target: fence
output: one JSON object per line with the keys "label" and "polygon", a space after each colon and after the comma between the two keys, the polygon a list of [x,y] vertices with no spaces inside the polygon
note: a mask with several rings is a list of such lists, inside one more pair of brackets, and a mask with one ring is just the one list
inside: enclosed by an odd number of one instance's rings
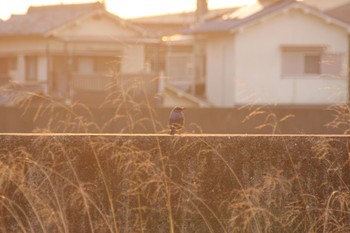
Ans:
{"label": "fence", "polygon": [[235,135],[189,135],[177,136],[155,135],[67,134],[0,134],[0,226],[1,232],[349,232],[349,166],[348,159],[350,138],[345,136],[293,136],[283,135],[277,136],[259,135],[249,136]]}

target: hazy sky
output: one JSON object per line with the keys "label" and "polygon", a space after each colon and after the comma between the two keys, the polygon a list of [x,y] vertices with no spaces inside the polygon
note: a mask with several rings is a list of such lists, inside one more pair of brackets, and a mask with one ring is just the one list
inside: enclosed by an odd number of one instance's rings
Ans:
{"label": "hazy sky", "polygon": [[[107,6],[107,10],[121,17],[128,18],[149,15],[170,13],[177,12],[190,11],[195,9],[196,0],[105,0]],[[0,0],[0,19],[7,19],[12,14],[24,14],[30,5],[40,5],[67,3],[94,2],[98,0],[90,0]],[[209,0],[209,8],[221,8],[229,6],[235,6],[243,4],[249,4],[256,1],[254,0]]]}

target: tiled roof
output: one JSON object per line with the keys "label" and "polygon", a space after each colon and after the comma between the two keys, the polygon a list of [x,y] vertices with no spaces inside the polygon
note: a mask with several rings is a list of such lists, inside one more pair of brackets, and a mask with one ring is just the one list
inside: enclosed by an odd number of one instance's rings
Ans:
{"label": "tiled roof", "polygon": [[350,4],[344,5],[327,13],[324,13],[313,7],[309,5],[304,4],[295,0],[273,0],[265,4],[261,4],[257,3],[246,7],[244,7],[229,14],[224,15],[219,19],[209,21],[198,26],[185,31],[185,34],[192,34],[219,33],[223,33],[232,31],[236,30],[245,25],[256,20],[263,18],[273,13],[284,9],[290,7],[296,7],[304,9],[305,12],[309,12],[316,16],[320,17],[327,21],[339,26],[350,32],[350,18],[348,13],[350,10]]}
{"label": "tiled roof", "polygon": [[342,5],[336,8],[332,9],[328,11],[326,11],[326,15],[327,14],[344,22],[350,24],[350,3],[348,3],[343,5]]}
{"label": "tiled roof", "polygon": [[[168,14],[149,16],[134,18],[129,19],[128,21],[135,23],[147,24],[191,24],[195,22],[195,13],[196,12],[193,11],[189,12],[185,12]],[[235,10],[239,8],[237,7],[229,7],[231,8],[211,9],[209,10],[205,17],[206,18],[210,19],[215,18],[222,15]]]}
{"label": "tiled roof", "polygon": [[83,15],[91,12],[97,10],[104,10],[102,3],[95,2],[97,3],[75,4],[56,5],[46,6],[40,6],[30,7],[25,15],[14,15],[6,21],[0,22],[0,36],[25,35],[43,35],[48,32],[73,20]]}
{"label": "tiled roof", "polygon": [[[159,36],[171,35],[181,33],[185,30],[195,22],[195,12],[182,12],[178,13],[159,15],[142,17],[129,19],[128,21],[140,26],[154,33]],[[211,20],[221,16],[222,15],[233,11],[238,9],[238,7],[230,7],[232,8],[214,9],[210,9],[205,17],[207,20]]]}
{"label": "tiled roof", "polygon": [[223,15],[221,18],[214,20],[209,21],[200,25],[197,27],[188,30],[184,33],[214,33],[227,32],[234,29],[239,27],[247,23],[255,20],[270,14],[270,13],[274,12],[294,3],[294,0],[286,0],[284,1],[275,1],[272,3],[265,5],[261,5],[257,3],[253,5],[247,6],[235,11],[230,14]]}
{"label": "tiled roof", "polygon": [[315,7],[320,10],[324,12],[332,9],[337,8],[343,5],[350,3],[350,0],[303,0],[302,2],[305,4]]}

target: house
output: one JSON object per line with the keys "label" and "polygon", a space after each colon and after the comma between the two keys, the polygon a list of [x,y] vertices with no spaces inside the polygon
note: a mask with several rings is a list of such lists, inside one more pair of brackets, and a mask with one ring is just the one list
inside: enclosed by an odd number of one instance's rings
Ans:
{"label": "house", "polygon": [[80,92],[103,92],[107,84],[119,77],[147,76],[156,73],[156,59],[153,52],[160,40],[148,34],[145,30],[106,11],[103,4],[97,2],[93,3],[41,6],[30,7],[25,15],[14,15],[6,21],[0,23],[0,84],[12,80],[25,86],[35,86],[40,89],[42,93],[61,98],[69,98]]}
{"label": "house", "polygon": [[274,1],[261,1],[224,15],[219,19],[208,21],[191,30],[191,35],[201,35],[206,37],[206,99],[215,106],[229,107],[250,104],[311,105],[318,105],[348,102],[348,86],[349,42],[348,37],[350,29],[348,24],[298,1],[286,0]]}
{"label": "house", "polygon": [[178,105],[195,106],[208,106],[209,104],[204,102],[202,98],[204,93],[204,71],[202,68],[199,73],[195,68],[195,64],[200,61],[204,64],[204,54],[201,48],[201,54],[196,56],[195,51],[199,49],[196,48],[195,43],[192,36],[180,34],[197,24],[198,16],[203,14],[204,20],[211,20],[220,17],[224,14],[238,9],[238,7],[234,7],[219,9],[214,9],[208,10],[205,1],[197,1],[198,7],[202,11],[189,12],[185,12],[173,14],[160,15],[129,19],[128,21],[148,30],[162,39],[161,49],[159,55],[161,62],[160,66],[164,72],[164,76],[166,79],[165,92],[163,96],[163,105],[172,106],[175,104],[177,99]]}

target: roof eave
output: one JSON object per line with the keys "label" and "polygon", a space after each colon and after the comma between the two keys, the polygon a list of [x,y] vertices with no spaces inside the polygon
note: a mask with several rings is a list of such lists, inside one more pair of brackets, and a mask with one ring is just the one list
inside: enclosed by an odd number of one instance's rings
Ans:
{"label": "roof eave", "polygon": [[348,33],[350,33],[350,25],[335,18],[323,13],[304,4],[301,4],[297,2],[294,3],[279,10],[266,15],[256,20],[254,20],[244,23],[241,24],[231,28],[229,31],[230,34],[235,34],[233,33],[241,32],[245,30],[245,28],[257,23],[264,22],[267,18],[275,16],[281,13],[287,13],[292,9],[297,9],[301,10],[305,13],[308,14],[312,14],[312,15],[322,19],[328,24],[332,24],[342,28],[343,29]]}
{"label": "roof eave", "polygon": [[125,26],[141,35],[145,35],[147,34],[146,30],[144,30],[141,28],[128,22],[113,14],[108,12],[108,11],[101,9],[97,9],[95,10],[90,12],[86,14],[80,16],[73,20],[48,31],[43,35],[46,37],[56,37],[57,31],[58,31],[68,26],[78,22],[83,19],[97,14],[100,15],[104,15],[119,23],[124,26]]}
{"label": "roof eave", "polygon": [[42,34],[0,34],[0,38],[20,38],[18,37],[23,38],[46,38],[46,36]]}
{"label": "roof eave", "polygon": [[202,35],[211,36],[226,35],[230,34],[230,32],[228,31],[204,31],[206,32],[202,32],[194,33],[194,35]]}
{"label": "roof eave", "polygon": [[293,9],[298,9],[298,8],[304,11],[305,13],[314,15],[315,16],[321,18],[328,24],[332,24],[344,29],[347,33],[350,33],[350,25],[340,20],[318,10],[304,4],[298,4],[291,7],[295,8]]}
{"label": "roof eave", "polygon": [[44,33],[44,36],[47,37],[56,37],[57,31],[61,30],[69,26],[79,22],[81,19],[89,16],[100,12],[101,10],[99,9],[95,9],[97,10],[93,10],[93,11],[86,14],[81,15],[72,20],[62,24],[54,28],[50,29]]}

